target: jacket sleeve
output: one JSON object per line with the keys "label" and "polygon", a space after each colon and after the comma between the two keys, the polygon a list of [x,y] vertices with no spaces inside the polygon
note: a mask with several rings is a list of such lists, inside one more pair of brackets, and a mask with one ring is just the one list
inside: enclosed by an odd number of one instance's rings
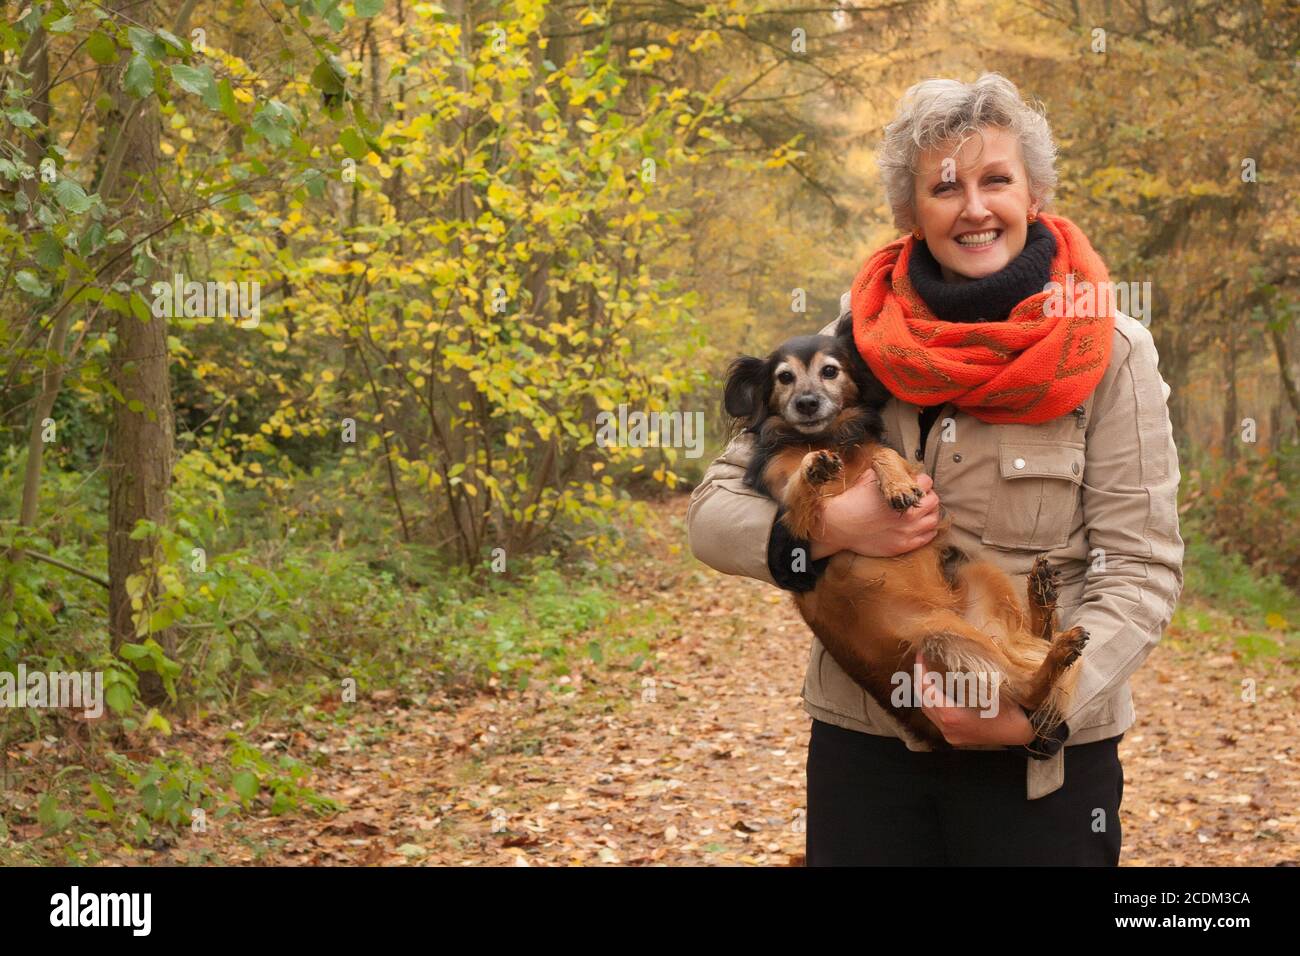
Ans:
{"label": "jacket sleeve", "polygon": [[1044,734],[1044,729],[1047,725],[1047,718],[1043,710],[1030,711],[1021,707],[1038,735],[1030,744],[1020,745],[1019,752],[1033,759],[1044,760],[1053,756],[1063,747],[1071,732],[1067,721],[1061,720],[1049,731]]}
{"label": "jacket sleeve", "polygon": [[[713,461],[692,493],[687,513],[687,530],[692,554],[703,563],[723,573],[751,577],[784,589],[802,591],[810,590],[829,561],[829,556],[811,562],[809,543],[790,535],[777,520],[779,510],[777,502],[743,483],[743,476],[753,454],[754,436],[743,431],[731,440],[724,451]],[[821,330],[821,334],[831,334],[839,317]],[[848,304],[844,293],[841,314]],[[802,555],[796,555],[796,549],[803,549]]]}
{"label": "jacket sleeve", "polygon": [[814,561],[810,559],[812,545],[811,541],[797,537],[787,529],[780,519],[786,510],[783,505],[778,507],[768,547],[768,562],[769,570],[777,585],[786,590],[804,592],[812,590],[829,562],[831,554]]}
{"label": "jacket sleeve", "polygon": [[1180,473],[1166,402],[1170,389],[1158,372],[1158,357],[1152,335],[1138,323],[1128,322],[1115,344],[1127,341],[1129,354],[1112,356],[1118,362],[1099,384],[1088,433],[1082,500],[1090,563],[1081,603],[1067,623],[1084,627],[1091,635],[1080,660],[1082,671],[1065,722],[1078,729],[1094,724],[1107,695],[1129,678],[1151,652],[1171,620],[1183,583],[1184,542],[1180,537],[1176,504]]}
{"label": "jacket sleeve", "polygon": [[750,577],[775,585],[776,581],[769,569],[768,549],[778,508],[777,502],[743,484],[743,477],[753,451],[753,435],[743,431],[730,441],[726,449],[711,463],[699,485],[692,492],[687,515],[687,531],[692,553],[701,562],[723,573]]}

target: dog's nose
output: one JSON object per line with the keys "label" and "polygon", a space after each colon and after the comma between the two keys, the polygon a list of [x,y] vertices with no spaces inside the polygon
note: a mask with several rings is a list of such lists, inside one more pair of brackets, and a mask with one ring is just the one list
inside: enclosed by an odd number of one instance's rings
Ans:
{"label": "dog's nose", "polygon": [[811,415],[817,412],[820,406],[820,400],[818,396],[812,395],[804,395],[795,400],[795,408],[800,414],[807,415]]}

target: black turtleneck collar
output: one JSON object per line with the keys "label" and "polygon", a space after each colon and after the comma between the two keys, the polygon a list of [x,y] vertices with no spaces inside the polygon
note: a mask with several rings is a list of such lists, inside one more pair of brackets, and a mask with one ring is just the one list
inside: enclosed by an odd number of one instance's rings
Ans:
{"label": "black turtleneck collar", "polygon": [[1015,306],[1026,298],[1042,291],[1050,278],[1051,261],[1056,251],[1056,240],[1043,223],[1035,222],[1028,226],[1025,246],[1019,255],[1000,271],[976,280],[954,283],[944,281],[939,264],[924,241],[916,242],[908,266],[908,276],[913,287],[938,319],[951,322],[992,322],[1005,320]]}

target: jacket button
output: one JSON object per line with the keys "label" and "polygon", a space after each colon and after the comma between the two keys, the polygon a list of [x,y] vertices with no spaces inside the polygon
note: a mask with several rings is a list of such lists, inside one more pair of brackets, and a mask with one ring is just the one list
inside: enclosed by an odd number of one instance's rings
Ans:
{"label": "jacket button", "polygon": [[1025,460],[1022,458],[1016,458],[1013,462],[1013,467],[1017,469],[1023,469],[1026,464]]}
{"label": "jacket button", "polygon": [[1079,466],[1077,462],[1072,463],[1072,470],[1074,474],[1078,474],[1080,470]]}
{"label": "jacket button", "polygon": [[962,459],[962,455],[959,453],[954,453],[952,460],[955,462],[960,462]]}
{"label": "jacket button", "polygon": [[915,456],[918,461],[923,460],[923,452],[921,448],[917,448],[915,451]]}

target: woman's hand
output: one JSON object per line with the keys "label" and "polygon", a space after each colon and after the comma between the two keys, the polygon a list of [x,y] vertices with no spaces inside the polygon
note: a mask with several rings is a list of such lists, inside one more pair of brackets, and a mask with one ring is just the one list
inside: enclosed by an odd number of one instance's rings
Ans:
{"label": "woman's hand", "polygon": [[910,552],[934,539],[939,519],[939,500],[929,474],[917,475],[916,483],[925,494],[919,503],[900,514],[889,505],[882,494],[875,471],[867,468],[855,484],[843,492],[827,499],[823,511],[823,529],[811,542],[810,558],[815,560],[842,550],[849,550],[868,557],[890,557]]}
{"label": "woman's hand", "polygon": [[[941,732],[949,744],[956,746],[988,744],[1018,745],[1032,743],[1036,734],[1022,708],[1013,702],[1005,693],[1000,691],[997,714],[991,717],[984,716],[978,707],[958,706],[944,694],[944,704],[939,706],[926,706],[924,693],[921,697],[923,712]],[[921,678],[921,688],[925,687],[926,666],[922,653],[918,650],[915,659]],[[942,675],[936,674],[942,687]]]}

